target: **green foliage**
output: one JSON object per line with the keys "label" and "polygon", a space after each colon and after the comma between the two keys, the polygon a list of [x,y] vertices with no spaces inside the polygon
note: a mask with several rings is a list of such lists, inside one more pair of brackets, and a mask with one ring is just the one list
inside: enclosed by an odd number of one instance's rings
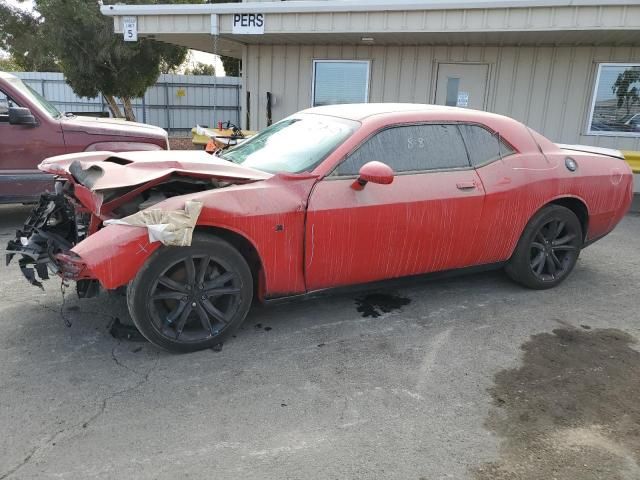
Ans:
{"label": "green foliage", "polygon": [[626,113],[629,114],[632,106],[640,103],[640,98],[638,86],[633,84],[640,83],[640,68],[636,67],[632,67],[619,74],[615,82],[612,87],[612,90],[618,99],[617,104],[617,108],[620,108],[624,105],[626,109]]}
{"label": "green foliage", "polygon": [[211,76],[215,75],[215,68],[213,65],[207,64],[201,62],[197,62],[192,68],[186,68],[184,74],[187,75],[207,75]]}
{"label": "green foliage", "polygon": [[10,52],[10,60],[2,60],[1,70],[46,71],[60,71],[55,58],[47,44],[42,31],[42,23],[37,17],[13,8],[0,0],[0,49]]}
{"label": "green foliage", "polygon": [[220,56],[225,72],[225,76],[238,77],[240,76],[241,60],[233,57],[224,56]]}
{"label": "green foliage", "polygon": [[10,72],[23,71],[25,70],[18,64],[12,56],[4,58],[0,58],[0,71]]}
{"label": "green foliage", "polygon": [[[50,46],[57,58],[67,81],[76,93],[81,96],[93,97],[100,93],[125,98],[142,96],[147,88],[155,83],[160,73],[160,66],[164,65],[170,68],[183,62],[186,55],[185,48],[157,42],[150,39],[141,38],[138,42],[124,42],[122,37],[113,33],[113,19],[102,15],[99,10],[98,0],[37,0],[37,9],[44,19],[43,30]],[[127,3],[157,3],[152,1],[131,1]]]}

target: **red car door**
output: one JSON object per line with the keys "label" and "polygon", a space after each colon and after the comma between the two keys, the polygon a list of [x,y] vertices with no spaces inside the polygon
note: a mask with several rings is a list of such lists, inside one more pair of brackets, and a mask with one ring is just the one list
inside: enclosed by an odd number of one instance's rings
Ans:
{"label": "red car door", "polygon": [[509,259],[527,223],[544,200],[554,196],[548,189],[554,185],[549,173],[555,171],[557,165],[554,160],[545,158],[540,152],[539,148],[529,133],[525,132],[519,145],[522,150],[518,151],[508,143],[505,138],[477,124],[461,124],[459,127],[469,151],[471,163],[476,169],[485,189],[485,199],[482,218],[478,228],[476,239],[472,248],[474,264],[488,264],[504,262]]}
{"label": "red car door", "polygon": [[[310,197],[307,214],[305,247],[305,275],[307,290],[313,290],[470,266],[472,257],[471,246],[474,242],[483,207],[484,191],[480,179],[471,165],[457,124],[418,124],[387,128],[375,134],[350,155],[328,176],[317,183]],[[396,173],[393,183],[386,185],[369,183],[360,191],[350,188],[361,165],[374,160],[386,162]]]}

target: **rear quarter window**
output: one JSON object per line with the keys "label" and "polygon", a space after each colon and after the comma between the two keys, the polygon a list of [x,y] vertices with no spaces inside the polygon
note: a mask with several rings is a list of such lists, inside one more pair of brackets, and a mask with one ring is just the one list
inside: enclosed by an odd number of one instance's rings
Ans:
{"label": "rear quarter window", "polygon": [[485,165],[499,159],[514,154],[515,150],[497,135],[478,125],[461,124],[459,127],[468,150],[471,163],[474,167]]}

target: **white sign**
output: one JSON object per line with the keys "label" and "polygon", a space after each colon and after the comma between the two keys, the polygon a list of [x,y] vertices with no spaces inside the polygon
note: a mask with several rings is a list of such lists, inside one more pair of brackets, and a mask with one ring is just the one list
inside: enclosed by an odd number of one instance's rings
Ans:
{"label": "white sign", "polygon": [[129,42],[135,42],[138,40],[137,23],[137,17],[123,17],[123,31],[124,41]]}
{"label": "white sign", "polygon": [[264,14],[258,13],[257,14],[253,13],[246,14],[234,14],[233,19],[232,34],[264,34],[265,26],[265,18]]}
{"label": "white sign", "polygon": [[467,92],[462,92],[462,91],[458,93],[458,96],[456,106],[459,107],[468,107],[469,99],[469,93]]}

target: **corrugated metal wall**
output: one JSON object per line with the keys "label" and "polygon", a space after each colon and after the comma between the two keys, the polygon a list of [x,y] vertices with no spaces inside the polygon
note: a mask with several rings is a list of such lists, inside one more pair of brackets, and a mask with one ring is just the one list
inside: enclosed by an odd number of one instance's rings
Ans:
{"label": "corrugated metal wall", "polygon": [[264,128],[266,124],[266,92],[274,93],[273,117],[274,121],[311,105],[312,59],[367,59],[372,61],[371,70],[370,102],[405,102],[434,103],[437,63],[485,63],[489,65],[489,77],[486,109],[516,118],[557,142],[588,144],[630,150],[640,150],[640,138],[597,136],[585,136],[587,121],[598,62],[640,62],[640,47],[567,47],[427,46],[362,46],[340,45],[319,46],[277,45],[247,46],[244,68],[247,90],[251,93],[250,128]]}
{"label": "corrugated metal wall", "polygon": [[[170,134],[187,134],[195,124],[212,126],[219,121],[231,121],[237,125],[240,121],[240,99],[241,79],[233,77],[193,76],[184,75],[162,74],[155,85],[148,89],[143,99],[134,99],[133,103],[137,121],[159,126],[168,130]],[[108,108],[100,96],[92,99],[76,96],[72,89],[65,82],[62,73],[25,72],[16,74],[55,105],[60,111],[85,112],[107,112]]]}

